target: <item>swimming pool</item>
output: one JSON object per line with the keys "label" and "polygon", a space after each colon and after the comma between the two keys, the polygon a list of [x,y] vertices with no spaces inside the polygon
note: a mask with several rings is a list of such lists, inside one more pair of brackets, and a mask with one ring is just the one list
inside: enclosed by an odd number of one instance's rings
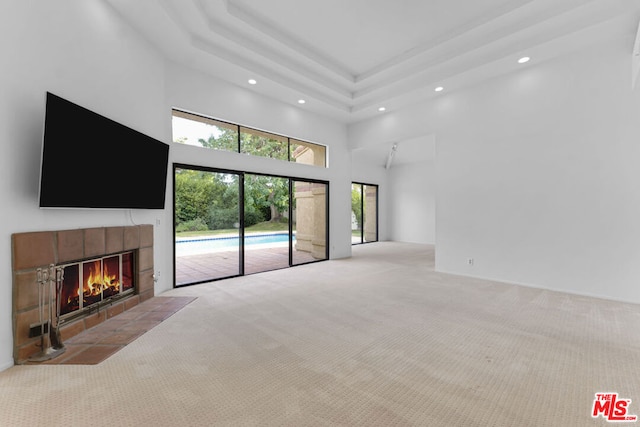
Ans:
{"label": "swimming pool", "polygon": [[[176,256],[180,256],[202,254],[214,252],[234,250],[239,248],[239,237],[216,237],[214,238],[200,238],[177,240],[175,245],[176,251]],[[289,240],[289,233],[273,233],[271,234],[245,235],[245,246],[262,245],[286,244]],[[293,238],[295,243],[295,234]]]}

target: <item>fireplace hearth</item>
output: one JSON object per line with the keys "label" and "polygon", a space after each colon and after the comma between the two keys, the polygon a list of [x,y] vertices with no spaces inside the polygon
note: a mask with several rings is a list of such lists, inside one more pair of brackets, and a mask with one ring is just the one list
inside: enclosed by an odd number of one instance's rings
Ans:
{"label": "fireplace hearth", "polygon": [[[12,235],[13,274],[14,360],[17,365],[35,360],[45,350],[42,332],[50,334],[48,326],[53,325],[63,342],[79,333],[123,312],[154,296],[153,229],[152,225],[92,228],[85,229],[18,233]],[[60,272],[51,288],[39,285],[39,273],[50,268]],[[42,312],[53,314],[54,319],[42,319]]]}

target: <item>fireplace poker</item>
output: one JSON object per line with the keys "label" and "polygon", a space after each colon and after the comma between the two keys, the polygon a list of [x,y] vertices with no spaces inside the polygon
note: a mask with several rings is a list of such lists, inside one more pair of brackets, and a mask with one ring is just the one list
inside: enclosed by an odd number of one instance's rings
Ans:
{"label": "fireplace poker", "polygon": [[[63,346],[55,349],[52,344],[55,339],[59,338],[56,334],[52,333],[52,323],[53,285],[57,280],[54,264],[50,264],[48,269],[37,269],[37,282],[39,286],[39,312],[41,328],[41,351],[28,360],[35,362],[40,362],[49,360],[61,354],[66,350]],[[49,284],[48,320],[44,321],[45,284]],[[48,339],[44,338],[48,335]],[[57,344],[61,344],[58,340]],[[45,332],[45,325],[47,330]]]}
{"label": "fireplace poker", "polygon": [[45,277],[48,273],[48,271],[43,271],[42,268],[38,268],[37,273],[38,293],[39,301],[38,299],[39,309],[39,319],[41,331],[41,342],[40,346],[42,352],[45,348],[45,344],[44,342],[45,336],[44,310],[44,304],[45,296],[44,287],[47,280]]}
{"label": "fireplace poker", "polygon": [[[55,350],[60,350],[65,348],[62,342],[59,328],[60,324],[61,299],[62,283],[64,279],[64,271],[63,267],[57,267],[55,273],[55,306],[56,308],[55,325],[52,318],[49,331],[50,337],[50,343]],[[54,281],[51,279],[51,287],[54,287]],[[52,290],[50,290],[50,296]],[[51,300],[50,302],[50,308],[51,306]]]}

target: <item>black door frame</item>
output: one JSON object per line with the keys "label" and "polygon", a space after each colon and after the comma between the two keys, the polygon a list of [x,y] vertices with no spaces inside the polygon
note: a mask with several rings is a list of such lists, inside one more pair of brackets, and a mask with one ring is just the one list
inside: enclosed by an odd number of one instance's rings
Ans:
{"label": "black door frame", "polygon": [[[216,281],[245,275],[245,224],[244,217],[245,205],[244,200],[245,182],[245,174],[252,175],[266,176],[278,178],[288,179],[289,204],[288,208],[289,214],[288,228],[289,236],[289,244],[288,253],[289,257],[288,268],[306,264],[324,261],[330,259],[330,210],[329,206],[330,192],[330,186],[328,181],[314,179],[237,170],[219,168],[180,163],[173,163],[173,241],[173,288],[188,286]],[[240,226],[239,233],[240,242],[239,253],[239,274],[217,278],[203,280],[178,286],[176,284],[176,261],[175,238],[176,232],[175,209],[176,198],[175,189],[175,183],[176,169],[187,169],[215,173],[223,173],[235,175],[239,176],[239,222]],[[299,181],[322,184],[326,186],[326,201],[325,205],[326,231],[326,238],[325,259],[321,259],[297,264],[293,264],[293,224],[292,220],[293,214],[293,181]]]}
{"label": "black door frame", "polygon": [[[361,198],[360,202],[361,220],[359,225],[360,237],[360,242],[356,243],[352,242],[352,246],[355,245],[370,243],[374,243],[379,241],[379,185],[367,183],[352,181],[352,189],[354,185],[360,185],[360,190]],[[372,241],[364,241],[364,227],[365,213],[364,209],[365,193],[365,186],[376,187],[376,221],[375,225],[376,235],[376,240]]]}

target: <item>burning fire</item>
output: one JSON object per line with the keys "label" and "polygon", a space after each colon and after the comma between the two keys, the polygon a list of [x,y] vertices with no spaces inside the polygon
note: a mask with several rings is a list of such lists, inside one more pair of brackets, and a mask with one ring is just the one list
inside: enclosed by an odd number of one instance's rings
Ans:
{"label": "burning fire", "polygon": [[103,269],[100,261],[94,261],[90,267],[89,265],[89,275],[86,279],[83,286],[83,292],[84,296],[95,296],[100,295],[101,292],[108,289],[112,289],[114,291],[119,291],[120,285],[118,278],[118,273],[110,273],[108,267],[107,263],[104,263]]}
{"label": "burning fire", "polygon": [[60,311],[62,315],[84,310],[92,305],[118,295],[122,292],[127,292],[134,289],[133,278],[133,252],[70,264],[64,267],[64,277],[60,296],[61,300],[61,306]]}

